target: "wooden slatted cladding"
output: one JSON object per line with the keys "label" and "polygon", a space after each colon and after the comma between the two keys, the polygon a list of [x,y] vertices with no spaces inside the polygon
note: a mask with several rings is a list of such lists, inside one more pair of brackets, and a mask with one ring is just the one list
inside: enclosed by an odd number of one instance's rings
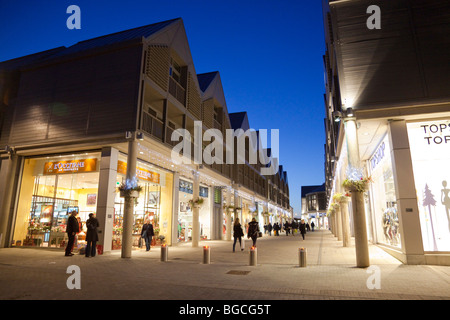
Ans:
{"label": "wooden slatted cladding", "polygon": [[148,51],[146,59],[146,75],[162,88],[164,91],[168,91],[168,84],[170,69],[170,51],[168,46],[160,45],[148,45]]}
{"label": "wooden slatted cladding", "polygon": [[34,68],[22,71],[19,93],[15,106],[15,110],[10,139],[10,143],[20,145],[40,142],[65,141],[98,135],[122,132],[133,129],[135,125],[141,63],[142,46],[131,46],[101,54],[86,56]]}
{"label": "wooden slatted cladding", "polygon": [[210,98],[210,99],[203,101],[202,112],[202,120],[204,125],[208,128],[214,128],[214,99]]}
{"label": "wooden slatted cladding", "polygon": [[191,73],[189,71],[188,82],[188,92],[187,97],[188,99],[187,103],[187,107],[188,111],[198,119],[202,119],[202,107],[201,98],[198,87],[196,85],[193,77]]}

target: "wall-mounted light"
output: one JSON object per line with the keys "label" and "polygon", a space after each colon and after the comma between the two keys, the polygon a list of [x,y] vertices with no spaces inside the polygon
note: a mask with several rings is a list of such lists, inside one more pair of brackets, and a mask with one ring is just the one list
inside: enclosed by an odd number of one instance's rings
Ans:
{"label": "wall-mounted light", "polygon": [[353,109],[351,108],[347,108],[346,112],[346,116],[348,117],[352,117],[354,116]]}
{"label": "wall-mounted light", "polygon": [[144,134],[141,132],[137,132],[136,137],[138,140],[143,141],[144,139]]}
{"label": "wall-mounted light", "polygon": [[342,117],[342,113],[339,111],[334,111],[332,114],[334,122],[338,122],[340,121]]}

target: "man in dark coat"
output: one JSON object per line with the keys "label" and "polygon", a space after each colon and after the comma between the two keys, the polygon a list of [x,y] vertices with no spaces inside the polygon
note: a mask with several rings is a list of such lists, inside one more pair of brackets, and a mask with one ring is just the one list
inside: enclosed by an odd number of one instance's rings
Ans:
{"label": "man in dark coat", "polygon": [[89,213],[89,218],[86,222],[87,233],[86,234],[86,241],[87,243],[85,251],[85,256],[88,257],[94,257],[96,254],[96,243],[99,239],[98,238],[97,228],[99,227],[99,223],[97,219],[95,218],[93,213]]}
{"label": "man in dark coat", "polygon": [[258,236],[259,230],[259,228],[258,223],[257,223],[255,218],[253,218],[251,222],[249,224],[247,238],[249,238],[251,237],[253,241],[253,247],[256,247],[256,241]]}
{"label": "man in dark coat", "polygon": [[142,228],[141,233],[141,237],[144,238],[146,246],[146,251],[150,251],[151,247],[152,238],[154,235],[154,231],[153,226],[148,218]]}
{"label": "man in dark coat", "polygon": [[74,243],[75,239],[75,235],[80,231],[78,222],[76,216],[78,212],[74,210],[70,213],[67,223],[66,231],[68,235],[68,241],[67,246],[65,250],[65,256],[73,256],[72,250]]}
{"label": "man in dark coat", "polygon": [[302,236],[303,240],[305,240],[306,229],[306,225],[304,219],[302,219],[299,226],[300,232]]}

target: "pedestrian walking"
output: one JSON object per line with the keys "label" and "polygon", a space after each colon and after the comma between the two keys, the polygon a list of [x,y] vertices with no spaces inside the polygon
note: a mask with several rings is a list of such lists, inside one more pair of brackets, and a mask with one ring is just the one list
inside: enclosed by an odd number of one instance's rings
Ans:
{"label": "pedestrian walking", "polygon": [[233,232],[234,239],[233,248],[233,252],[235,252],[235,246],[238,239],[240,243],[241,251],[245,250],[242,248],[242,236],[244,236],[244,234],[242,228],[242,227],[239,222],[239,218],[236,218],[233,228],[234,234]]}
{"label": "pedestrian walking", "polygon": [[271,237],[271,233],[273,228],[270,222],[269,221],[268,227],[267,225],[269,237],[270,235]]}
{"label": "pedestrian walking", "polygon": [[99,240],[98,235],[97,228],[99,227],[99,223],[97,219],[95,218],[93,213],[89,213],[89,218],[86,222],[86,226],[87,230],[86,235],[86,240],[87,244],[85,250],[85,257],[95,257],[96,253],[96,242]]}
{"label": "pedestrian walking", "polygon": [[147,219],[144,224],[141,231],[141,239],[142,237],[145,241],[146,247],[146,251],[150,251],[151,247],[152,238],[154,235],[154,231],[153,226],[150,221],[151,220]]}
{"label": "pedestrian walking", "polygon": [[77,221],[76,215],[79,213],[75,210],[73,210],[70,214],[67,223],[66,232],[68,235],[68,242],[65,251],[65,256],[73,256],[73,255],[72,251],[75,239],[75,235],[80,231],[79,228],[78,219]]}
{"label": "pedestrian walking", "polygon": [[291,226],[289,222],[287,221],[286,220],[285,227],[286,235],[287,237],[290,233],[290,230]]}
{"label": "pedestrian walking", "polygon": [[302,236],[303,240],[305,240],[306,229],[306,225],[304,219],[302,219],[299,226],[300,232]]}
{"label": "pedestrian walking", "polygon": [[253,218],[251,222],[249,224],[247,236],[247,238],[251,238],[253,241],[253,247],[256,247],[256,241],[258,237],[259,229],[258,223],[257,222],[255,218]]}
{"label": "pedestrian walking", "polygon": [[314,232],[314,228],[315,226],[314,222],[311,222],[311,226],[312,232]]}

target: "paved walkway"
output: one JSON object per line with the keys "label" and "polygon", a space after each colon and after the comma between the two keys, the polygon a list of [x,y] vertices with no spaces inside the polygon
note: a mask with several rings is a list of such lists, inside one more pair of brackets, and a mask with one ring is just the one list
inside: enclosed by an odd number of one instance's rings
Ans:
{"label": "paved walkway", "polygon": [[[232,253],[232,241],[201,241],[201,246],[208,244],[211,248],[211,265],[202,264],[203,248],[192,248],[190,243],[169,247],[168,262],[160,262],[160,248],[152,248],[151,252],[133,251],[132,259],[122,259],[119,251],[91,258],[80,255],[65,257],[64,252],[47,249],[8,248],[0,250],[0,299],[12,300],[21,299],[103,299],[196,300],[241,300],[358,299],[413,299],[450,300],[450,266],[406,266],[376,246],[370,246],[371,267],[367,269],[355,268],[355,246],[344,248],[329,231],[316,231],[307,233],[305,241],[298,235],[259,238],[257,243],[258,257],[258,266],[249,266],[249,247],[252,241],[246,240],[246,250]],[[77,265],[80,269],[81,289],[68,289],[66,282],[71,275],[66,272],[69,265]],[[307,248],[307,268],[299,268],[298,250],[301,246]]]}

